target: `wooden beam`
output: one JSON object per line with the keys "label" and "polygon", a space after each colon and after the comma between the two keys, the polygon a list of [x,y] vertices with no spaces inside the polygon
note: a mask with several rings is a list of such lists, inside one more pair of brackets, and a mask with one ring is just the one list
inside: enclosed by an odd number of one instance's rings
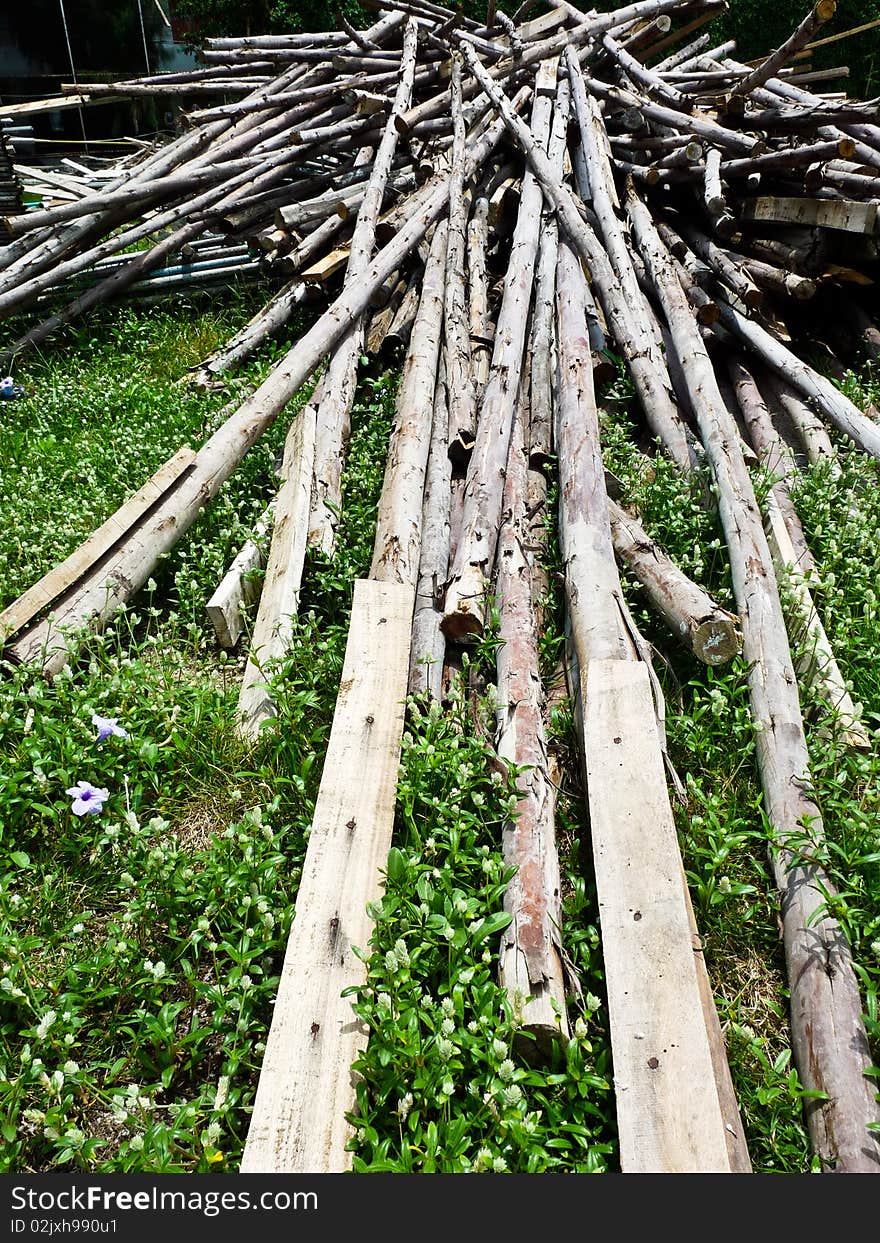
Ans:
{"label": "wooden beam", "polygon": [[359,579],[355,585],[352,615],[338,698],[276,1002],[240,1170],[244,1173],[340,1173],[351,1167],[345,1147],[353,1132],[344,1115],[356,1106],[350,1066],[367,1042],[368,1032],[342,991],[365,982],[367,968],[352,947],[366,951],[372,929],[366,905],[380,897],[380,876],[391,842],[407,680],[414,592],[408,585]]}
{"label": "wooden beam", "polygon": [[741,219],[749,221],[764,221],[818,226],[869,235],[877,233],[877,207],[876,203],[831,199],[816,199],[793,197],[764,196],[744,202]]}
{"label": "wooden beam", "polygon": [[594,660],[581,670],[586,778],[610,1020],[622,1173],[730,1172],[731,1164],[694,959],[690,920],[682,884],[680,852],[666,786],[647,668],[640,661]]}

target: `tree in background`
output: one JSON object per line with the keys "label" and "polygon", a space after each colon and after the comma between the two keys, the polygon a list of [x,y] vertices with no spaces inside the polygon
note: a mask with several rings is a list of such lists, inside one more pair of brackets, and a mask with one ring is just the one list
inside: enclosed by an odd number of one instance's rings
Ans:
{"label": "tree in background", "polygon": [[[332,29],[336,24],[336,15],[341,11],[351,23],[361,28],[376,20],[376,11],[364,8],[357,0],[177,0],[173,7],[177,16],[198,22],[198,38],[222,36]],[[729,11],[708,27],[717,42],[736,39],[738,59],[749,60],[762,57],[783,42],[808,10],[812,0],[800,0],[794,5],[776,0],[729,0]],[[817,90],[842,88],[855,97],[867,98],[880,92],[880,26],[862,34],[816,50],[811,59],[812,68],[819,69],[845,64],[851,68],[850,77],[837,83],[820,83]],[[839,0],[836,16],[818,36],[838,33],[880,17],[877,0]],[[450,3],[446,5],[478,20],[485,20],[488,0],[462,0]],[[523,18],[543,11],[545,6],[538,0],[527,10],[515,0],[499,0],[497,7],[511,15],[521,9]],[[595,0],[582,6],[606,12],[621,7],[624,0]]]}

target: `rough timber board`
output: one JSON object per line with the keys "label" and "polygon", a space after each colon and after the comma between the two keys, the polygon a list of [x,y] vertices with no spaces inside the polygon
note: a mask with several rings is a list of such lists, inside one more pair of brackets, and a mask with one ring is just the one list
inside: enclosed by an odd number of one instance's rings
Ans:
{"label": "rough timber board", "polygon": [[242,1173],[340,1173],[351,1166],[345,1146],[352,1132],[343,1115],[355,1105],[355,1088],[350,1066],[368,1037],[342,990],[363,981],[366,969],[351,947],[366,949],[372,929],[365,907],[380,896],[380,868],[384,868],[391,841],[407,681],[414,592],[406,585],[360,580],[355,585],[353,610],[338,698],[288,944],[249,1131],[240,1168]]}
{"label": "rough timber board", "polygon": [[743,219],[748,220],[798,224],[823,227],[864,234],[873,234],[877,228],[877,204],[840,200],[764,196],[745,202],[743,210]]}
{"label": "rough timber board", "polygon": [[587,788],[608,996],[622,1172],[629,1173],[727,1172],[731,1165],[702,1009],[689,919],[681,881],[681,859],[666,786],[647,669],[641,662],[593,661],[581,672]]}

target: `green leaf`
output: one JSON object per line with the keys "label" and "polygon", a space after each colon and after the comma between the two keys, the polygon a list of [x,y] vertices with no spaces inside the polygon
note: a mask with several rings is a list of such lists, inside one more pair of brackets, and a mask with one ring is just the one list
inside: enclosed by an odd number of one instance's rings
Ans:
{"label": "green leaf", "polygon": [[479,944],[486,939],[502,931],[512,922],[512,915],[507,912],[497,912],[481,921],[472,936],[473,945]]}
{"label": "green leaf", "polygon": [[406,857],[397,847],[392,847],[389,851],[386,870],[386,874],[389,880],[395,884],[400,884],[405,879],[408,869]]}
{"label": "green leaf", "polygon": [[12,860],[18,868],[25,869],[30,866],[30,858],[27,853],[20,851],[13,851],[10,856]]}
{"label": "green leaf", "polygon": [[6,1123],[0,1129],[0,1133],[7,1142],[11,1143],[15,1141],[17,1134],[17,1130],[14,1124]]}

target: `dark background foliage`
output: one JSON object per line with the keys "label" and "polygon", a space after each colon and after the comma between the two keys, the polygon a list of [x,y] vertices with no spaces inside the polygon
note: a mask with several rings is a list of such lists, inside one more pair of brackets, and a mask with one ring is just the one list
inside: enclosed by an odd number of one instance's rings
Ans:
{"label": "dark background foliage", "polygon": [[[339,10],[357,26],[368,25],[376,19],[375,10],[364,7],[355,0],[178,0],[174,7],[178,16],[197,20],[201,37],[334,28]],[[718,42],[735,38],[738,57],[747,61],[765,54],[784,41],[809,7],[809,0],[801,0],[794,5],[773,0],[730,0],[729,11],[709,27]],[[880,26],[871,31],[817,50],[811,60],[814,69],[848,65],[851,72],[848,81],[840,80],[852,96],[867,97],[880,93]],[[838,0],[837,13],[817,37],[838,33],[866,23],[880,16],[877,0]],[[487,0],[466,0],[446,5],[478,20],[486,18]],[[622,6],[618,0],[599,0],[590,7],[606,12]],[[520,7],[517,0],[501,0],[498,7],[512,14]],[[830,82],[817,88],[840,87]],[[541,11],[537,1],[532,7],[535,13]]]}

